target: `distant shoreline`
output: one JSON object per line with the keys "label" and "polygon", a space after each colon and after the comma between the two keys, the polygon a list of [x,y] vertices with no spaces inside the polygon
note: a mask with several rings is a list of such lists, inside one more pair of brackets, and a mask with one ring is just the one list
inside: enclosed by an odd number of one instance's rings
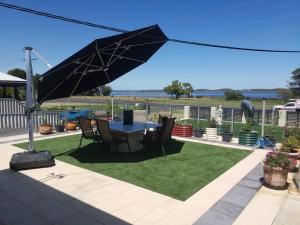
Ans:
{"label": "distant shoreline", "polygon": [[[120,90],[116,89],[113,91],[124,92],[150,92],[163,91],[163,89],[131,89],[133,90],[129,89]],[[254,88],[252,89],[233,89],[231,90],[240,91],[263,91],[267,92],[272,91],[277,91],[283,89],[287,89],[285,88],[280,88],[264,89]],[[223,88],[219,89],[196,89],[193,91],[225,91],[231,89],[229,88]]]}
{"label": "distant shoreline", "polygon": [[[137,96],[135,97],[154,98],[170,97],[172,96],[166,93],[162,90],[113,90],[112,93],[113,96],[125,96],[130,97]],[[240,90],[243,95],[252,99],[264,99],[262,98],[271,99],[280,99],[280,97],[278,94],[278,90],[276,89],[244,89],[245,90]],[[227,91],[223,89],[213,90],[209,90],[197,89],[192,92],[193,97],[224,97],[224,92]]]}

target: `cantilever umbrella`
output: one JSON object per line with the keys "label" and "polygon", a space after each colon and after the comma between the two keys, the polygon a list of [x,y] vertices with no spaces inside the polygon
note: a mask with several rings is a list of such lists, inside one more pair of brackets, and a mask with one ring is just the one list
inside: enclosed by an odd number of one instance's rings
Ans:
{"label": "cantilever umbrella", "polygon": [[152,26],[129,32],[96,40],[94,41],[42,75],[38,84],[38,100],[39,104],[46,100],[68,97],[75,94],[109,83],[144,63],[168,40],[157,24]]}

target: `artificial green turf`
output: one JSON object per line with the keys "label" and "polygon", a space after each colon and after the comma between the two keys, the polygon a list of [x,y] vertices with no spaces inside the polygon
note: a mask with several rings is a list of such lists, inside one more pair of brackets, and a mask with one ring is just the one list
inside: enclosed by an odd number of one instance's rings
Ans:
{"label": "artificial green turf", "polygon": [[[151,150],[133,153],[109,153],[102,144],[95,144],[88,140],[84,140],[81,149],[77,149],[80,137],[79,135],[69,136],[37,141],[35,143],[37,150],[50,150],[56,159],[112,177],[164,194],[180,200],[185,200],[245,157],[251,153],[250,151],[239,150],[189,142],[173,141],[167,146],[167,156],[165,159],[161,154],[159,147],[152,146]],[[26,143],[16,145],[17,147],[26,148]]]}

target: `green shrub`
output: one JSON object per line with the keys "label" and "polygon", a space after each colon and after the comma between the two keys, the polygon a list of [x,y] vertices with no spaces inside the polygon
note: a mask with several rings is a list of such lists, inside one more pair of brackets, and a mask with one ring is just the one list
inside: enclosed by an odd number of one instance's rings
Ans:
{"label": "green shrub", "polygon": [[278,126],[265,126],[265,128],[264,135],[267,136],[274,137],[278,136],[279,132],[278,128],[276,127]]}
{"label": "green shrub", "polygon": [[252,124],[250,123],[246,123],[240,130],[241,133],[251,133],[253,131],[252,128]]}
{"label": "green shrub", "polygon": [[229,124],[224,124],[222,125],[223,129],[223,133],[231,133],[231,125]]}
{"label": "green shrub", "polygon": [[226,100],[239,100],[244,98],[244,97],[241,92],[236,90],[233,90],[229,89],[231,90],[226,90],[224,93],[224,94],[226,98]]}
{"label": "green shrub", "polygon": [[208,125],[209,128],[217,128],[217,124],[218,125],[216,120],[213,118],[209,120]]}
{"label": "green shrub", "polygon": [[290,166],[290,160],[288,159],[288,155],[285,153],[279,152],[273,153],[274,152],[267,154],[267,156],[265,160],[264,159],[264,164],[270,167],[271,170],[275,168],[277,168],[288,169]]}
{"label": "green shrub", "polygon": [[291,135],[291,136],[286,137],[282,142],[281,151],[286,152],[290,152],[295,149],[299,149],[300,147],[300,142],[298,138],[294,136]]}

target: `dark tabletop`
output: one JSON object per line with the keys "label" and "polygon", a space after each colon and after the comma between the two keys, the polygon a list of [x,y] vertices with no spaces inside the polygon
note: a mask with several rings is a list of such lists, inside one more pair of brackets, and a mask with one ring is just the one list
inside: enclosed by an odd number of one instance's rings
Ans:
{"label": "dark tabletop", "polygon": [[133,125],[123,125],[123,121],[119,121],[121,122],[111,122],[110,125],[110,129],[114,131],[129,133],[143,132],[146,129],[161,127],[161,124],[146,122],[148,123],[138,122],[134,122]]}

